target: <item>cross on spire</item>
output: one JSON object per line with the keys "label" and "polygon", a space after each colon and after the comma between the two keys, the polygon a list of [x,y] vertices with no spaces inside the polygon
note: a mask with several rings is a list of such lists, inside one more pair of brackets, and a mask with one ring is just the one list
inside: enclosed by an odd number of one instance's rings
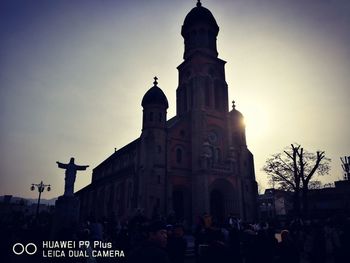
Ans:
{"label": "cross on spire", "polygon": [[158,82],[157,81],[158,79],[155,75],[154,79],[154,83],[153,81],[154,86],[157,86]]}

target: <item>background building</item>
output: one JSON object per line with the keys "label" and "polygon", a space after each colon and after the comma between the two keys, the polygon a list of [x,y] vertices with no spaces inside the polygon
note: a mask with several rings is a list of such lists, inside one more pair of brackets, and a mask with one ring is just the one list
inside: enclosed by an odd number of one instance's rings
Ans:
{"label": "background building", "polygon": [[[312,218],[327,218],[335,216],[350,216],[350,181],[346,179],[346,180],[334,182],[334,187],[328,186],[317,189],[309,189],[308,194],[308,200],[309,208],[307,217]],[[293,192],[275,189],[271,188],[272,189],[266,189],[264,194],[260,195],[258,199],[259,207],[259,218],[262,220],[272,220],[276,219],[280,220],[284,220],[293,218]]]}
{"label": "background building", "polygon": [[350,216],[350,181],[347,180],[333,182],[335,187],[327,187],[320,189],[316,189],[310,190],[308,194],[309,204],[309,213],[311,217],[318,218],[325,218],[334,216],[339,215],[343,215]]}
{"label": "background building", "polygon": [[252,220],[256,218],[257,185],[255,179],[253,155],[247,148],[243,115],[236,110],[234,102],[230,111],[228,101],[228,88],[225,78],[225,61],[218,58],[216,40],[219,28],[211,12],[199,3],[186,16],[181,32],[185,44],[184,61],[178,66],[179,82],[177,90],[176,116],[167,120],[168,102],[155,77],[154,86],[147,91],[142,100],[143,113],[142,132],[140,137],[114,153],[94,169],[91,184],[76,193],[81,199],[81,215],[84,219],[89,216],[124,219],[142,210],[147,217],[153,217],[174,213],[177,219],[191,223],[196,217],[209,212],[217,221],[223,221],[230,213],[245,220]]}
{"label": "background building", "polygon": [[283,220],[287,219],[288,216],[291,215],[293,208],[293,193],[288,191],[281,190],[277,189],[271,188],[265,190],[264,194],[259,195],[258,201],[259,207],[259,219],[268,221],[276,219]]}

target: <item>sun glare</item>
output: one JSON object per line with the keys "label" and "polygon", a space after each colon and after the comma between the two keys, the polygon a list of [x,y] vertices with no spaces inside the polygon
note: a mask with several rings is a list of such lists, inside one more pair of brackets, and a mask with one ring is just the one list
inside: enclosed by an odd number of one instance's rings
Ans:
{"label": "sun glare", "polygon": [[250,138],[254,137],[257,138],[262,136],[267,132],[269,125],[268,117],[266,112],[264,108],[259,107],[256,105],[249,105],[243,110],[242,108],[242,112],[244,116],[244,121],[246,128],[247,134],[248,132]]}

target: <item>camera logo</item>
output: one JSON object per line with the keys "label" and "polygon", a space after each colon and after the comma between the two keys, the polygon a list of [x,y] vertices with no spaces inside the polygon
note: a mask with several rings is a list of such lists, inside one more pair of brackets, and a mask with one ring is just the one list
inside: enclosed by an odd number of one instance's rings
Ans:
{"label": "camera logo", "polygon": [[37,246],[33,243],[29,243],[24,246],[22,243],[17,243],[13,245],[12,249],[14,254],[18,255],[22,255],[24,252],[29,255],[32,255],[36,253],[37,251]]}

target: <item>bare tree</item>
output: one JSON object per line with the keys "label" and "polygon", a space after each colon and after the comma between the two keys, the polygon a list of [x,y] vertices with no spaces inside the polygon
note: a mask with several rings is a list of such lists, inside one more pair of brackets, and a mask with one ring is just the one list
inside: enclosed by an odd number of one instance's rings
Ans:
{"label": "bare tree", "polygon": [[311,153],[305,150],[298,144],[291,144],[291,147],[287,147],[282,153],[273,154],[270,158],[267,159],[263,169],[270,177],[270,180],[280,189],[292,191],[294,192],[294,211],[299,217],[301,210],[301,203],[302,205],[303,214],[306,215],[308,210],[308,202],[307,193],[311,184],[311,188],[315,183],[311,183],[314,175],[323,175],[328,174],[330,168],[329,164],[331,159],[325,157],[325,151],[318,151],[315,153]]}

